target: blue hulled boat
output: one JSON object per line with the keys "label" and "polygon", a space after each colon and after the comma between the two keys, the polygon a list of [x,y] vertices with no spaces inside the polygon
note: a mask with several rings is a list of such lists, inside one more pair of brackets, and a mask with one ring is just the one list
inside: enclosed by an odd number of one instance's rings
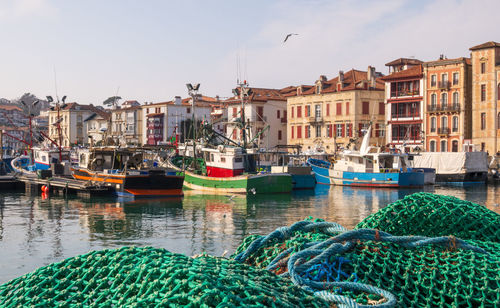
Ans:
{"label": "blue hulled boat", "polygon": [[360,151],[344,151],[334,163],[316,159],[309,159],[308,163],[312,168],[318,183],[322,184],[367,187],[415,187],[424,185],[424,171],[413,169],[408,166],[406,154],[401,154],[380,152],[380,148],[368,147],[368,137],[370,134],[371,126],[363,139]]}

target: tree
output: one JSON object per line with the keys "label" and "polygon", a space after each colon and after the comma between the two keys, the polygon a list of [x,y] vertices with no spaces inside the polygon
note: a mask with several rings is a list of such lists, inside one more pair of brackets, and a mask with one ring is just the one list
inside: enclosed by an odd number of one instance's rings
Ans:
{"label": "tree", "polygon": [[103,100],[103,105],[107,106],[111,106],[112,107],[117,106],[118,100],[122,99],[121,98],[120,96],[114,96],[107,98],[104,102]]}

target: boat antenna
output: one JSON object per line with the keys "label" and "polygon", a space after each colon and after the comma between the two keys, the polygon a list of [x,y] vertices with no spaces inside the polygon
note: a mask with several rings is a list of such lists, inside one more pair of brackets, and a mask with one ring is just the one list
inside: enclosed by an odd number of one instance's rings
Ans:
{"label": "boat antenna", "polygon": [[54,77],[55,91],[57,102],[59,102],[58,91],[57,86],[57,82],[56,69],[55,64],[53,68],[54,72]]}

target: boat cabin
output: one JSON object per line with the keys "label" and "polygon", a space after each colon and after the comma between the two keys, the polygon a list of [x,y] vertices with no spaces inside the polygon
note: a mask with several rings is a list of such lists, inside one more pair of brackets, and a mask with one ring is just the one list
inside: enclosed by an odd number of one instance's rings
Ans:
{"label": "boat cabin", "polygon": [[336,171],[371,173],[388,173],[399,172],[399,170],[406,170],[408,165],[406,161],[406,156],[404,155],[385,153],[370,153],[363,155],[356,153],[344,153],[341,158],[335,162],[333,168]]}
{"label": "boat cabin", "polygon": [[[56,164],[66,162],[70,162],[70,152],[67,150],[61,150],[61,156],[59,150],[55,149],[40,149],[34,148],[33,153],[34,163],[37,170],[46,170],[50,169],[51,164]],[[62,162],[60,159],[62,156]]]}

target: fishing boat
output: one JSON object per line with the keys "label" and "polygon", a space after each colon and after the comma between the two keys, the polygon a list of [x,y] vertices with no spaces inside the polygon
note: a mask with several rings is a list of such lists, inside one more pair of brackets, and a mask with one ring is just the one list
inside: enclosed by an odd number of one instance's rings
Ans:
{"label": "fishing boat", "polygon": [[[189,189],[217,194],[226,194],[230,193],[249,194],[284,193],[289,193],[292,189],[292,179],[291,175],[284,173],[280,173],[258,172],[256,166],[258,154],[249,150],[244,151],[241,147],[219,146],[216,148],[200,147],[201,159],[198,160],[198,166],[195,168],[188,167],[184,169],[184,186]],[[193,146],[179,145],[179,156],[172,161],[178,167],[189,165],[193,163],[186,164],[186,157],[192,157]]]}
{"label": "fishing boat", "polygon": [[139,198],[140,197],[153,197],[182,196],[183,175],[178,175],[174,170],[162,168],[156,168],[143,164],[143,158],[144,152],[138,148],[126,148],[106,147],[104,148],[93,148],[89,150],[81,150],[78,155],[79,157],[79,165],[72,168],[72,174],[74,178],[80,180],[112,187],[118,196]]}
{"label": "fishing boat", "polygon": [[309,159],[308,163],[312,168],[315,174],[317,182],[322,184],[367,187],[418,187],[424,185],[424,172],[419,170],[413,170],[408,166],[406,154],[380,152],[380,148],[368,146],[368,138],[371,128],[370,126],[363,139],[361,147],[359,151],[343,151],[335,161],[334,163],[326,161],[314,159]]}

